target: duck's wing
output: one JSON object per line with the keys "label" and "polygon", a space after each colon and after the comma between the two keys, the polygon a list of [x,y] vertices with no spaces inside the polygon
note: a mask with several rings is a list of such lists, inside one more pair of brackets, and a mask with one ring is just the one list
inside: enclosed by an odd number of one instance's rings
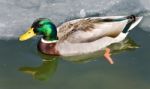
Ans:
{"label": "duck's wing", "polygon": [[60,42],[67,41],[67,42],[76,43],[81,43],[94,41],[102,37],[107,36],[112,37],[116,37],[121,31],[122,33],[122,31],[126,25],[128,21],[128,19],[119,19],[122,17],[118,17],[118,20],[117,18],[113,18],[113,19],[109,17],[109,18],[94,17],[92,18],[79,19],[67,22],[58,27],[58,37]]}
{"label": "duck's wing", "polygon": [[122,33],[122,31],[118,36],[114,38],[106,36],[101,38],[101,39],[96,40],[91,42],[85,43],[67,43],[69,42],[59,43],[57,44],[57,48],[59,51],[61,55],[66,56],[81,55],[91,53],[98,51],[103,51],[105,47],[106,47],[114,43],[120,42],[121,41],[125,38],[127,34],[126,33]]}

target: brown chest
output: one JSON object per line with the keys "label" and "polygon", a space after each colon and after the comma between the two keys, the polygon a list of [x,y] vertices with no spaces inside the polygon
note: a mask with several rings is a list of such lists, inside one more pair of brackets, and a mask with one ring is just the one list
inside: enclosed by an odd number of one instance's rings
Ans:
{"label": "brown chest", "polygon": [[45,54],[52,55],[59,55],[59,52],[56,47],[56,43],[45,43],[39,42],[38,45],[38,50],[43,53]]}

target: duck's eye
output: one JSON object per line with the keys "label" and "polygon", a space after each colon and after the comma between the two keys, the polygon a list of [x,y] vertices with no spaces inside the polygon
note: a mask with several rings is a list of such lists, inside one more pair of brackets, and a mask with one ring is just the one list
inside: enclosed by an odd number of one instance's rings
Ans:
{"label": "duck's eye", "polygon": [[42,27],[41,23],[40,25],[39,23],[38,27]]}

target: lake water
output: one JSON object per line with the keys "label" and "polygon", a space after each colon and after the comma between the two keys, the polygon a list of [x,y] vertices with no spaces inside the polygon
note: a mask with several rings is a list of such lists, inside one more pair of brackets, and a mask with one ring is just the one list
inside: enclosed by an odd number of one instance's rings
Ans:
{"label": "lake water", "polygon": [[62,58],[50,57],[49,56],[49,61],[41,61],[44,59],[48,59],[41,56],[41,55],[36,49],[36,47],[37,39],[33,39],[25,42],[20,42],[16,39],[17,40],[1,40],[0,43],[0,88],[3,89],[59,89],[113,89],[149,89],[150,87],[149,83],[150,81],[149,75],[150,75],[149,65],[150,59],[150,54],[149,56],[150,50],[150,42],[147,42],[150,40],[150,36],[148,33],[137,27],[129,34],[129,37],[133,39],[136,44],[140,45],[140,48],[133,50],[129,51],[121,52],[112,56],[116,64],[112,65],[111,65],[106,62],[103,57],[100,57],[95,60],[92,60],[88,62],[71,62],[66,60],[62,60]]}

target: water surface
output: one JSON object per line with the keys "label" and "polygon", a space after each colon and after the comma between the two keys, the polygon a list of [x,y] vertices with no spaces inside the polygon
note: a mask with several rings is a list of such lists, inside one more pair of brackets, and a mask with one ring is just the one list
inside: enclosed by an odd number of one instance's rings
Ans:
{"label": "water surface", "polygon": [[[127,51],[116,54],[113,55],[113,60],[114,58],[115,64],[111,65],[106,62],[103,57],[100,57],[95,60],[91,60],[90,62],[72,62],[65,60],[61,58],[50,57],[51,60],[53,58],[58,60],[44,61],[41,60],[45,58],[42,58],[36,49],[36,47],[37,39],[33,39],[25,42],[20,42],[16,39],[17,40],[1,40],[0,43],[0,78],[0,88],[3,89],[21,89],[19,88],[26,89],[80,89],[84,89],[82,88],[91,89],[95,89],[97,88],[104,89],[149,89],[150,87],[149,83],[150,81],[149,75],[150,73],[149,67],[150,58],[149,54],[150,50],[149,46],[150,42],[148,42],[150,39],[149,34],[141,29],[141,28],[136,27],[129,35],[139,46],[140,44],[140,48],[131,51]],[[40,72],[36,74],[33,73],[36,72]]]}

